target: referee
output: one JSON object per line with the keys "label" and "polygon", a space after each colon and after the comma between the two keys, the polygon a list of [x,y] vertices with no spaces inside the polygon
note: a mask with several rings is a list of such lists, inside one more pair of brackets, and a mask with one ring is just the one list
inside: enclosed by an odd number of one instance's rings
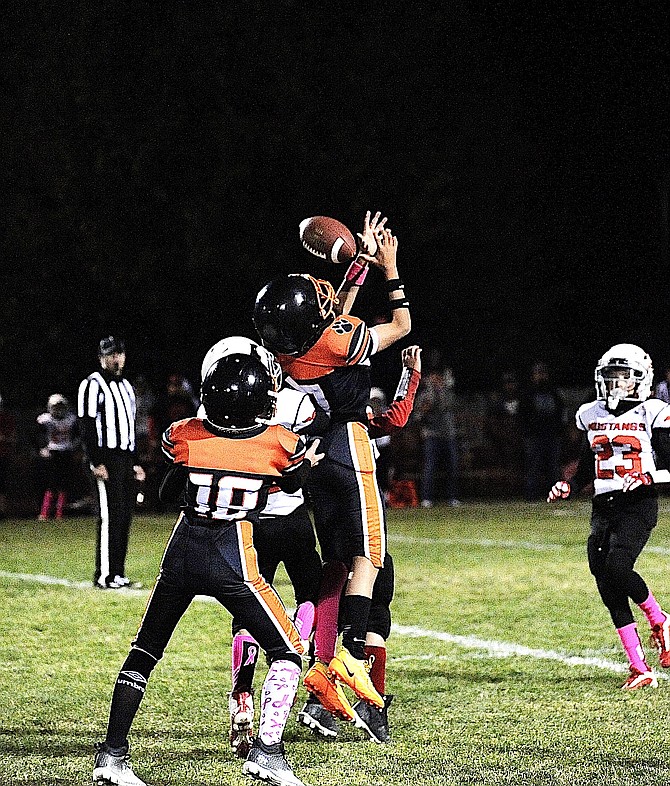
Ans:
{"label": "referee", "polygon": [[134,388],[123,375],[126,357],[124,342],[112,336],[100,340],[98,352],[101,370],[94,372],[81,382],[78,393],[78,413],[85,456],[91,475],[97,516],[96,563],[94,586],[103,589],[119,589],[132,584],[125,574],[125,563],[130,528],[136,497],[134,480],[141,482],[145,479],[145,471],[136,463],[135,428],[136,406]]}

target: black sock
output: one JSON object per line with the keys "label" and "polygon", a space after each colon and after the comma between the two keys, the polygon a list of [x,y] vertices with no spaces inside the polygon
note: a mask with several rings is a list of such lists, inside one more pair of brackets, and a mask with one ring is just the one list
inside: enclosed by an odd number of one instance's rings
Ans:
{"label": "black sock", "polygon": [[109,747],[115,749],[121,749],[126,747],[128,734],[143,697],[150,674],[156,663],[154,659],[146,653],[133,649],[129,654],[120,671],[113,691],[106,741]]}
{"label": "black sock", "polygon": [[345,595],[342,601],[340,610],[342,625],[342,644],[354,657],[360,660],[365,658],[364,650],[371,599],[361,595]]}
{"label": "black sock", "polygon": [[232,690],[233,693],[251,692],[253,683],[254,676],[260,648],[258,644],[253,640],[244,640],[242,646],[242,652],[241,663]]}

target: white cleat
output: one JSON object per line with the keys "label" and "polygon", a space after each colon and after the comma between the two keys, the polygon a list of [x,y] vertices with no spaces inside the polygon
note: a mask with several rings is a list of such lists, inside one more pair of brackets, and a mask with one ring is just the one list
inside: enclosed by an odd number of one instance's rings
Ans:
{"label": "white cleat", "polygon": [[127,748],[118,755],[114,754],[105,743],[98,743],[96,749],[92,781],[95,786],[108,786],[112,784],[116,786],[148,786],[145,782],[135,775],[129,762],[130,756]]}

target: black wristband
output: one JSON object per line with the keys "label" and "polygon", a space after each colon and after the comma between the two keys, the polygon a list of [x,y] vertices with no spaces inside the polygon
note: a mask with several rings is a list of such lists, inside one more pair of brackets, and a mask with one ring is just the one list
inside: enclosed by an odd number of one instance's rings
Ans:
{"label": "black wristband", "polygon": [[391,310],[402,308],[409,308],[409,301],[405,298],[398,298],[390,300],[389,305]]}
{"label": "black wristband", "polygon": [[404,289],[404,284],[401,279],[397,278],[398,279],[391,279],[386,281],[387,292],[391,292],[397,290]]}

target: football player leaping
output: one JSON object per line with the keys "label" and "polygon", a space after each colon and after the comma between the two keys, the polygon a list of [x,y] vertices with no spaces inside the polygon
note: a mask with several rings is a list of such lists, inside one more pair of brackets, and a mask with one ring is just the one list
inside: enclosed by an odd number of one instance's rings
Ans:
{"label": "football player leaping", "polygon": [[[369,358],[407,335],[411,328],[409,306],[396,264],[397,240],[387,228],[376,234],[376,255],[365,260],[382,271],[393,317],[389,322],[369,328],[360,319],[344,314],[338,316],[339,305],[331,283],[298,273],[270,281],[258,294],[254,310],[254,323],[264,345],[276,353],[289,384],[311,394],[330,415],[332,422],[321,443],[327,455],[321,465],[324,469],[308,485],[314,508],[315,524],[324,562],[343,562],[351,571],[341,606],[342,648],[328,664],[317,662],[306,675],[305,684],[327,709],[348,720],[354,720],[352,709],[342,690],[342,683],[350,687],[357,697],[381,709],[385,702],[370,680],[364,653],[373,586],[386,552],[386,530],[384,509],[376,478],[373,448],[367,426],[366,407],[370,393]],[[353,269],[350,283],[358,285],[366,268]]]}
{"label": "football player leaping", "polygon": [[581,406],[576,413],[577,428],[586,433],[585,443],[574,478],[558,481],[549,492],[548,502],[566,499],[593,482],[591,529],[587,545],[588,562],[602,600],[609,612],[629,661],[630,675],[622,687],[625,691],[657,686],[657,679],[646,661],[629,600],[640,606],[650,626],[652,644],[657,648],[662,668],[670,668],[670,618],[664,613],[643,579],[634,569],[636,560],[646,544],[657,522],[658,506],[656,483],[670,481],[670,407],[660,400],[651,399],[653,372],[650,356],[639,347],[631,344],[617,344],[607,351],[598,362],[595,372],[596,400]]}

